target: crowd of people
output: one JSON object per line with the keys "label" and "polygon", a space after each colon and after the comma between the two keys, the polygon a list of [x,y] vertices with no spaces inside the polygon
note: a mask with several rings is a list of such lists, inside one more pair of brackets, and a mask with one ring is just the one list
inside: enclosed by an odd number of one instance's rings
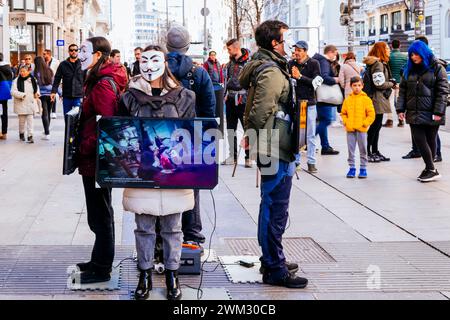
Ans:
{"label": "crowd of people", "polygon": [[[320,136],[321,156],[334,156],[340,153],[331,146],[328,127],[340,118],[347,133],[349,164],[348,178],[355,178],[357,172],[355,154],[358,145],[360,154],[359,178],[368,179],[367,164],[391,161],[380,152],[381,128],[394,126],[394,114],[398,114],[399,127],[410,124],[414,150],[405,158],[423,157],[426,167],[418,179],[422,182],[430,182],[441,178],[433,163],[442,159],[438,153],[439,127],[444,125],[449,89],[444,62],[436,58],[424,38],[414,41],[406,55],[400,52],[400,42],[393,41],[391,50],[386,42],[377,42],[364,60],[365,68],[358,64],[353,51],[340,56],[336,46],[330,45],[310,58],[308,42],[299,40],[292,49],[284,37],[289,27],[281,21],[266,21],[257,28],[255,37],[259,50],[252,55],[249,50],[241,47],[239,39],[232,39],[225,44],[231,60],[223,66],[217,59],[217,53],[213,50],[202,67],[197,64],[187,55],[191,41],[188,31],[180,26],[173,26],[167,34],[166,51],[161,44],[135,49],[135,62],[129,66],[121,63],[121,55],[104,37],[93,37],[78,45],[70,45],[67,60],[59,63],[48,49],[34,60],[28,54],[16,72],[3,62],[4,58],[0,53],[0,99],[2,106],[2,139],[6,139],[8,122],[7,101],[14,97],[14,111],[19,117],[19,140],[34,143],[33,120],[36,113],[41,113],[45,140],[50,139],[50,123],[55,113],[55,104],[58,94],[63,102],[64,115],[75,107],[81,107],[78,165],[84,188],[89,226],[96,236],[90,262],[78,264],[81,285],[110,281],[115,253],[115,230],[111,188],[96,188],[95,178],[96,162],[96,116],[113,116],[168,118],[221,118],[221,132],[227,129],[229,155],[221,165],[236,165],[239,157],[237,133],[239,122],[246,131],[279,130],[279,151],[271,150],[271,135],[266,135],[254,146],[245,135],[240,146],[245,152],[245,166],[250,169],[255,161],[262,174],[260,215],[258,226],[258,238],[262,251],[261,272],[265,284],[290,288],[306,288],[309,280],[296,276],[299,265],[287,262],[283,251],[282,238],[287,226],[292,179],[301,159],[299,150],[292,146],[293,132],[288,129],[296,119],[292,119],[292,89],[296,94],[298,101],[307,101],[307,126],[306,139],[308,172],[317,173],[316,138]],[[162,237],[168,300],[179,300],[182,295],[178,273],[183,242],[200,246],[205,242],[200,211],[200,193],[196,190],[171,190],[126,189],[122,197],[125,211],[134,213],[137,227],[135,233],[140,275],[134,298],[140,300],[147,299],[153,287],[152,276],[157,232]],[[269,172],[263,158],[276,163],[275,172]],[[296,80],[295,89],[290,88],[292,79]],[[382,125],[385,113],[388,121]]]}

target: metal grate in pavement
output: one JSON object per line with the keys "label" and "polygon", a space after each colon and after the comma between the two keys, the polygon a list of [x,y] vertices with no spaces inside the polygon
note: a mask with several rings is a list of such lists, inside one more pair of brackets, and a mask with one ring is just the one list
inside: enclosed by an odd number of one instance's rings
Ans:
{"label": "metal grate in pavement", "polygon": [[[324,264],[336,262],[330,254],[328,253],[318,244],[312,238],[283,238],[283,245],[287,260],[301,264],[320,263]],[[258,240],[253,238],[229,238],[224,241],[231,249],[234,255],[242,255],[261,256],[261,251],[259,245]]]}

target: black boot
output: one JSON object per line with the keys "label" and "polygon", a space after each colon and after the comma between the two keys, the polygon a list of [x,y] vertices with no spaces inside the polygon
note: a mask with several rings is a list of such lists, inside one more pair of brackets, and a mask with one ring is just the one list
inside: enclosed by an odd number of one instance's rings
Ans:
{"label": "black boot", "polygon": [[25,134],[20,134],[19,137],[20,141],[25,142]]}
{"label": "black boot", "polygon": [[145,271],[140,270],[140,274],[139,281],[137,288],[135,292],[135,299],[138,300],[147,300],[153,288],[152,275],[152,269]]}
{"label": "black boot", "polygon": [[182,293],[180,288],[178,275],[178,271],[174,271],[166,270],[165,274],[166,276],[167,297],[168,300],[171,301],[181,300],[182,296]]}

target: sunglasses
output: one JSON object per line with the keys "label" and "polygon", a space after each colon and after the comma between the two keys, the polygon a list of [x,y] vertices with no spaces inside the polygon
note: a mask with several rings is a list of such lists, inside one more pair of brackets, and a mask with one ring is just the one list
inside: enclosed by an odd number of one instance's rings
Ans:
{"label": "sunglasses", "polygon": [[79,52],[79,49],[70,49],[69,52]]}

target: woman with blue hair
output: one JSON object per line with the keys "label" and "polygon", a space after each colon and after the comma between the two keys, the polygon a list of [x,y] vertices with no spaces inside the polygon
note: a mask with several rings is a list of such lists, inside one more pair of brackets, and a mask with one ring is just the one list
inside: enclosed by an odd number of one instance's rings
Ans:
{"label": "woman with blue hair", "polygon": [[408,56],[408,63],[405,69],[400,87],[400,91],[399,98],[397,102],[397,110],[400,120],[406,120],[410,125],[414,141],[417,145],[426,164],[426,168],[419,177],[418,180],[425,183],[435,181],[441,178],[441,176],[434,166],[434,159],[436,155],[437,147],[437,136],[440,126],[445,125],[445,114],[449,92],[449,88],[447,76],[445,68],[435,56],[429,47],[421,41],[415,41],[409,49]]}

